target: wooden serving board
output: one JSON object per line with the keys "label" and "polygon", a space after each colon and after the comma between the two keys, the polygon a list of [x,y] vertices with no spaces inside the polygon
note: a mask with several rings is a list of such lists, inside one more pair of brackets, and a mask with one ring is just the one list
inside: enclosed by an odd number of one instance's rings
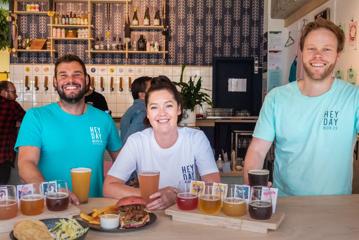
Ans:
{"label": "wooden serving board", "polygon": [[70,204],[69,208],[63,211],[50,211],[45,207],[44,211],[42,214],[34,216],[28,216],[24,215],[20,212],[20,208],[18,211],[18,215],[14,218],[6,220],[0,220],[0,233],[9,232],[12,230],[14,225],[18,222],[22,220],[29,219],[37,220],[37,219],[58,218],[69,218],[73,216],[73,215],[77,215],[80,214],[80,209],[75,206],[71,204]]}
{"label": "wooden serving board", "polygon": [[176,204],[165,210],[166,215],[172,216],[172,220],[182,222],[192,223],[213,226],[230,228],[262,233],[266,233],[270,230],[274,230],[278,229],[285,216],[283,212],[277,212],[268,220],[255,220],[251,218],[248,213],[241,217],[230,217],[223,214],[222,212],[217,215],[209,215],[199,212],[199,210],[184,211],[178,209]]}

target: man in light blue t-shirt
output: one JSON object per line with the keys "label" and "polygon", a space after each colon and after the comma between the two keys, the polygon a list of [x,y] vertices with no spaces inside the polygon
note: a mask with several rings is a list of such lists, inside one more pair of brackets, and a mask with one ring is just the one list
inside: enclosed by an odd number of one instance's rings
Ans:
{"label": "man in light blue t-shirt", "polygon": [[274,184],[279,190],[279,194],[283,196],[290,195],[319,195],[352,194],[353,152],[357,134],[359,130],[359,88],[343,81],[332,77],[335,65],[344,46],[344,32],[332,22],[320,18],[313,22],[307,24],[300,39],[300,48],[302,52],[302,59],[304,66],[304,78],[272,90],[266,97],[245,159],[244,174],[244,181],[248,183],[248,170],[262,168],[264,159],[273,141],[275,141]]}
{"label": "man in light blue t-shirt", "polygon": [[[19,176],[27,183],[38,183],[43,181],[60,180],[66,180],[71,190],[71,178],[70,169],[78,167],[86,167],[92,169],[90,185],[90,197],[97,197],[102,196],[103,177],[103,158],[104,152],[107,148],[112,159],[116,159],[119,151],[122,145],[118,132],[110,115],[85,103],[84,98],[89,86],[89,81],[83,61],[78,57],[74,55],[66,55],[58,59],[55,65],[54,87],[60,96],[60,101],[41,107],[30,109],[26,114],[22,123],[15,147],[15,150],[19,151]],[[73,194],[71,194],[72,201],[77,204],[79,199]]]}

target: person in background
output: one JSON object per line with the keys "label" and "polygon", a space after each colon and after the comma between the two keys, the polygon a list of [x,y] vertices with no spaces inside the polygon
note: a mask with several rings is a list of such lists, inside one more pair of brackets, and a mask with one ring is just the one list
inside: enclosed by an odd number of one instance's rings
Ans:
{"label": "person in background", "polygon": [[[111,112],[108,107],[108,105],[105,98],[102,94],[97,92],[90,86],[89,85],[89,90],[85,95],[85,103],[90,104],[94,107],[111,114]],[[91,79],[90,75],[88,73],[88,78]]]}
{"label": "person in background", "polygon": [[131,85],[131,92],[134,100],[133,104],[124,114],[121,119],[120,126],[120,130],[121,138],[124,144],[129,136],[134,133],[140,131],[144,130],[146,127],[144,123],[144,120],[146,116],[146,108],[144,100],[146,95],[147,90],[149,89],[151,80],[153,78],[146,76],[135,79]]}
{"label": "person in background", "polygon": [[339,79],[333,78],[333,70],[344,47],[345,38],[342,30],[332,22],[319,18],[314,22],[308,23],[302,32],[300,43],[300,48],[302,52],[302,61],[304,65],[304,78],[280,87],[271,90],[266,97],[253,134],[253,138],[246,155],[244,169],[244,182],[248,183],[248,170],[262,168],[264,159],[273,141],[275,140],[274,187],[278,187],[280,196],[293,195],[323,195],[352,194],[353,150],[359,128],[359,88]]}
{"label": "person in background", "polygon": [[18,127],[23,118],[25,114],[24,110],[19,103],[15,101],[17,97],[16,91],[15,87],[13,83],[9,81],[0,81],[0,184],[4,185],[8,183],[11,173],[11,169],[14,165],[16,154],[14,150],[15,141],[16,141]]}
{"label": "person in background", "polygon": [[[211,147],[209,142],[205,135],[202,131],[191,128],[182,128],[178,127],[178,123],[181,119],[182,113],[182,107],[180,94],[174,85],[168,78],[164,76],[154,78],[145,98],[145,102],[147,111],[147,117],[151,127],[139,132],[132,134],[127,141],[105,179],[104,186],[104,195],[108,197],[119,199],[126,196],[140,195],[140,189],[124,185],[133,171],[152,171],[156,170],[160,172],[159,191],[150,196],[151,202],[146,206],[149,210],[164,209],[170,206],[175,202],[178,183],[182,180],[198,179],[198,177],[207,182],[220,182],[220,178]],[[196,176],[198,172],[200,176]]]}
{"label": "person in background", "polygon": [[[58,180],[66,180],[70,187],[72,186],[70,172],[72,168],[81,167],[92,168],[90,190],[89,197],[97,197],[102,196],[103,176],[103,159],[104,151],[107,149],[112,159],[115,159],[122,145],[118,132],[110,115],[90,105],[85,103],[85,95],[89,87],[89,80],[84,62],[76,55],[65,55],[58,59],[55,65],[53,84],[60,97],[60,101],[44,106],[30,109],[26,114],[21,126],[15,148],[19,153],[19,174],[25,183],[39,183],[43,181]],[[79,199],[73,194],[70,195],[72,200],[76,205]]]}

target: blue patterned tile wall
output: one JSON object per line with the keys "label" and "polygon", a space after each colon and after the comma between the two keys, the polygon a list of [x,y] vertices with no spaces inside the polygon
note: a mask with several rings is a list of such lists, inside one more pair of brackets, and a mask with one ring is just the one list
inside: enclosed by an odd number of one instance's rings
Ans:
{"label": "blue patterned tile wall", "polygon": [[[166,48],[169,51],[164,61],[161,55],[135,54],[130,54],[127,62],[124,54],[92,54],[90,60],[87,56],[87,41],[62,41],[56,42],[57,57],[67,53],[75,53],[84,59],[86,63],[99,64],[172,64],[211,65],[213,56],[249,57],[256,56],[262,62],[262,58],[265,53],[263,46],[263,26],[264,0],[166,0],[167,20],[170,29],[167,33]],[[110,39],[124,37],[125,10],[125,4],[117,4],[95,3],[92,7],[93,16],[92,21],[94,28],[92,33],[93,37],[104,37],[106,29],[111,32]],[[47,16],[23,15],[19,17],[19,34],[33,38],[47,37],[49,20]],[[146,6],[150,8],[150,15],[152,20],[157,9],[161,9],[161,0],[132,0],[130,11],[131,20],[135,7],[138,11],[138,15],[141,25]],[[11,63],[47,63],[51,61],[49,53],[18,53],[18,56],[11,56]],[[87,5],[82,3],[69,3],[63,4],[57,3],[56,7],[59,12],[86,11]],[[163,37],[161,32],[151,31],[145,31],[145,37],[150,41],[157,41],[161,43]],[[132,31],[131,42],[136,42],[141,32]],[[49,6],[44,5],[45,9]]]}

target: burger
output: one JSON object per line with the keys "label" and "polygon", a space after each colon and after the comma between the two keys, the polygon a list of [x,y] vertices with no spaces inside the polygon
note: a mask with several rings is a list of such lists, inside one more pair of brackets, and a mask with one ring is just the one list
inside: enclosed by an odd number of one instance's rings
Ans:
{"label": "burger", "polygon": [[116,204],[117,208],[118,207],[120,214],[120,222],[121,228],[137,228],[143,226],[148,222],[150,221],[150,217],[148,212],[145,209],[146,202],[143,198],[135,196],[130,196],[120,199]]}

